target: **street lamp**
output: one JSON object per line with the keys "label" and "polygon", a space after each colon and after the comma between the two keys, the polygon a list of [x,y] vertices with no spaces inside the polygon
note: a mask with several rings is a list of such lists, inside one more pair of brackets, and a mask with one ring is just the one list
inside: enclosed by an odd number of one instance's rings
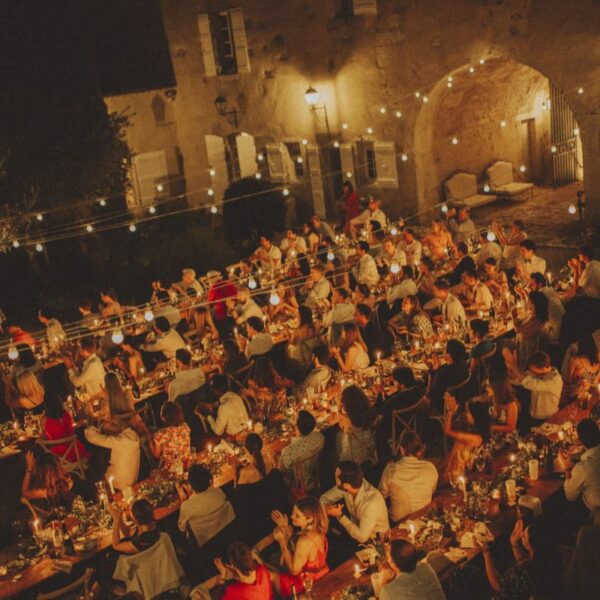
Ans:
{"label": "street lamp", "polygon": [[238,121],[237,110],[234,108],[230,110],[227,110],[227,100],[225,96],[220,95],[215,98],[214,103],[218,114],[222,116],[232,117],[229,120],[230,124],[234,126],[237,130],[238,126]]}
{"label": "street lamp", "polygon": [[318,91],[311,85],[306,91],[304,95],[306,102],[310,109],[315,115],[319,116],[319,112],[323,112],[322,113],[325,123],[328,138],[330,138],[330,130],[327,111],[326,102],[319,104],[320,99],[320,95]]}

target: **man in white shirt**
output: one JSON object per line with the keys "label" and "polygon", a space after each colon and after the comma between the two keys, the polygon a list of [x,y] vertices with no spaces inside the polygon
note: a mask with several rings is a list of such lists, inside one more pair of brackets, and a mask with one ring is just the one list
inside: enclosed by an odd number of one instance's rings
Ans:
{"label": "man in white shirt", "polygon": [[422,244],[416,238],[414,230],[410,228],[405,228],[401,235],[403,240],[400,245],[406,256],[406,263],[411,266],[418,267],[422,253]]}
{"label": "man in white shirt", "polygon": [[286,231],[286,237],[280,242],[280,250],[287,258],[289,254],[293,258],[299,253],[307,253],[307,247],[306,242],[303,237],[297,235],[292,229]]}
{"label": "man in white shirt", "polygon": [[110,419],[103,422],[101,431],[95,426],[86,427],[84,434],[88,442],[111,450],[110,461],[105,477],[110,482],[112,477],[112,482],[115,489],[122,490],[135,484],[138,477],[140,461],[140,440],[138,435],[133,429],[124,426],[122,422],[117,419]]}
{"label": "man in white shirt", "polygon": [[418,289],[413,278],[414,274],[412,266],[408,265],[403,265],[398,276],[398,281],[392,286],[388,287],[386,299],[388,305],[392,307],[396,300],[400,299],[402,300],[408,296],[418,295]]}
{"label": "man in white shirt", "polygon": [[417,434],[406,431],[402,436],[400,443],[401,458],[396,462],[387,464],[383,472],[379,486],[380,491],[384,498],[391,498],[390,512],[392,521],[398,521],[406,516],[419,510],[430,503],[438,481],[438,473],[433,463],[421,459],[424,448]]}
{"label": "man in white shirt", "polygon": [[310,275],[305,284],[301,289],[301,294],[305,296],[303,304],[310,308],[315,308],[326,301],[331,291],[331,286],[325,275],[325,268],[321,265],[317,264],[311,267]]}
{"label": "man in white shirt", "polygon": [[186,349],[178,349],[175,354],[177,369],[174,378],[169,385],[168,390],[168,401],[173,402],[180,396],[188,394],[203,387],[206,381],[206,376],[202,367],[192,367],[192,357],[190,352]]}
{"label": "man in white shirt", "polygon": [[313,368],[309,373],[301,384],[297,387],[296,395],[299,399],[303,399],[307,394],[310,389],[314,394],[325,388],[331,377],[332,372],[328,364],[331,358],[329,347],[324,344],[319,344],[313,350],[312,362]]}
{"label": "man in white shirt", "polygon": [[[315,429],[316,425],[316,421],[313,415],[309,412],[305,410],[300,410],[297,417],[296,426],[300,436],[292,440],[290,444],[283,449],[279,461],[279,468],[283,471],[289,471],[296,463],[304,461],[314,456],[322,450],[325,440],[323,434]],[[315,462],[318,465],[318,456]]]}
{"label": "man in white shirt", "polygon": [[545,275],[547,265],[544,259],[536,255],[537,245],[531,239],[525,239],[520,243],[519,248],[520,257],[515,264],[515,278],[519,279],[522,283],[528,284],[531,273],[538,272]]}
{"label": "man in white shirt", "polygon": [[360,241],[356,250],[356,255],[359,259],[356,267],[354,267],[352,271],[357,283],[363,283],[370,286],[376,285],[379,280],[379,274],[376,263],[373,257],[369,254],[370,246],[367,241]]}
{"label": "man in white shirt", "polygon": [[407,258],[406,254],[394,240],[392,237],[386,237],[383,241],[381,249],[377,258],[377,263],[388,268],[394,263],[401,267],[407,264]]}
{"label": "man in white shirt", "polygon": [[[453,295],[449,292],[450,286],[446,280],[438,280],[434,285],[434,296],[441,304],[439,305],[441,313],[440,317],[435,318],[445,324],[448,324],[455,332],[465,325],[467,321],[465,311],[460,301]],[[429,304],[434,305],[432,302],[425,306],[429,310]]]}
{"label": "man in white shirt", "polygon": [[61,324],[54,316],[50,309],[45,308],[39,310],[38,315],[39,320],[46,328],[46,334],[49,351],[55,351],[59,350],[61,344],[66,341],[66,335]]}
{"label": "man in white shirt", "polygon": [[365,227],[372,221],[376,221],[380,226],[382,230],[385,230],[387,223],[387,217],[380,207],[381,203],[379,199],[371,198],[368,204],[368,208],[350,221],[350,233],[352,237],[355,237],[357,228],[362,226]]}
{"label": "man in white shirt", "polygon": [[243,430],[249,419],[246,407],[241,397],[237,394],[229,390],[229,381],[226,375],[218,374],[213,377],[211,387],[215,396],[219,398],[219,402],[216,419],[211,415],[208,416],[208,421],[215,434],[220,436],[224,434],[235,436]]}
{"label": "man in white shirt", "polygon": [[545,276],[540,273],[532,273],[530,277],[530,289],[533,291],[539,291],[544,294],[548,300],[548,321],[546,324],[546,330],[550,341],[559,341],[562,319],[566,311],[562,301],[554,289],[548,284]]}
{"label": "man in white shirt", "polygon": [[211,473],[205,466],[198,464],[193,464],[189,471],[189,484],[177,484],[177,489],[181,502],[178,523],[180,531],[185,532],[189,529],[193,534],[200,549],[235,519],[235,514],[232,506],[221,489],[213,487],[213,478]]}
{"label": "man in white shirt", "polygon": [[[239,303],[235,306],[234,313],[235,320],[237,324],[245,323],[250,317],[254,316],[262,319],[263,313],[261,309],[251,296],[250,288],[242,287],[238,289],[237,299]],[[229,307],[233,306],[234,300],[232,299],[227,299],[228,308]]]}
{"label": "man in white shirt", "polygon": [[564,485],[565,494],[568,500],[573,501],[580,496],[589,510],[597,514],[600,509],[600,431],[596,422],[589,418],[581,420],[577,427],[578,437],[585,450],[580,459],[567,473]]}
{"label": "man in white shirt", "polygon": [[[272,349],[274,344],[272,336],[268,333],[264,332],[265,326],[264,320],[257,317],[250,317],[246,323],[249,341],[242,336],[238,336],[238,343],[248,359],[266,354]],[[245,344],[245,348],[241,347]]]}
{"label": "man in white shirt", "polygon": [[478,269],[482,269],[485,262],[488,258],[493,258],[499,266],[503,255],[500,245],[495,241],[490,241],[488,235],[493,232],[482,231],[479,236],[481,247],[475,259],[475,262]]}
{"label": "man in white shirt", "polygon": [[106,373],[104,366],[100,358],[96,354],[96,346],[93,338],[84,338],[80,343],[80,347],[79,354],[84,361],[80,371],[76,370],[73,362],[70,357],[64,357],[64,363],[68,370],[68,375],[71,382],[77,389],[92,396],[102,393],[104,386],[104,380]]}
{"label": "man in white shirt", "polygon": [[176,351],[180,349],[187,349],[186,345],[183,339],[175,329],[172,329],[166,317],[157,317],[154,322],[154,329],[156,334],[156,338],[154,342],[149,342],[141,345],[141,349],[148,352],[162,352],[167,359],[175,358]]}
{"label": "man in white shirt", "polygon": [[351,301],[349,292],[344,288],[338,288],[333,290],[332,297],[332,309],[323,316],[322,326],[330,329],[329,336],[330,343],[334,345],[337,343],[341,334],[342,324],[354,321],[355,304]]}
{"label": "man in white shirt", "polygon": [[[330,517],[336,517],[339,523],[356,542],[363,543],[376,536],[379,532],[383,533],[389,530],[389,520],[385,501],[380,492],[364,479],[361,467],[356,463],[349,461],[341,461],[338,466],[335,473],[336,486],[322,495],[320,499]],[[344,505],[349,516],[343,514]]]}
{"label": "man in white shirt", "polygon": [[577,281],[577,287],[582,291],[584,295],[594,298],[600,298],[600,261],[594,259],[594,251],[592,247],[588,246],[583,246],[579,249],[578,258],[581,264],[585,265]]}
{"label": "man in white shirt", "polygon": [[384,584],[379,596],[380,600],[447,600],[441,584],[435,571],[426,560],[420,561],[415,546],[409,541],[402,539],[394,539],[387,548],[387,561],[393,572],[383,571]]}
{"label": "man in white shirt", "polygon": [[531,398],[529,410],[530,425],[538,425],[558,412],[563,386],[563,380],[557,369],[551,366],[549,356],[543,352],[534,352],[530,357],[527,364],[528,370],[526,374],[519,368],[516,355],[505,348],[503,354],[512,379],[517,381],[524,388],[531,392]]}
{"label": "man in white shirt", "polygon": [[463,206],[458,209],[454,208],[447,211],[448,223],[448,227],[453,235],[454,243],[465,242],[470,238],[478,238],[478,232],[476,227],[470,216],[470,207]]}
{"label": "man in white shirt", "polygon": [[328,237],[333,239],[335,236],[334,232],[330,225],[324,221],[317,215],[313,215],[311,218],[311,222],[313,226],[318,233],[320,237],[320,242],[324,238]]}
{"label": "man in white shirt", "polygon": [[482,311],[487,315],[493,305],[493,297],[488,287],[478,279],[475,273],[471,271],[466,271],[461,275],[462,283],[452,288],[452,292],[461,300],[466,312],[472,315]]}
{"label": "man in white shirt", "polygon": [[278,268],[281,263],[281,250],[276,246],[265,236],[260,236],[260,247],[256,250],[254,254],[256,258],[261,264],[263,268]]}

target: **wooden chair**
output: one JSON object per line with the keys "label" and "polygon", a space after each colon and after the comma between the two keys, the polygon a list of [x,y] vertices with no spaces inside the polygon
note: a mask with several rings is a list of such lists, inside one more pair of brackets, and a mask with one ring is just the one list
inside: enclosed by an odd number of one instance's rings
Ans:
{"label": "wooden chair", "polygon": [[319,465],[322,449],[319,449],[318,451],[301,460],[298,460],[290,466],[290,472],[292,477],[292,481],[294,489],[308,492],[316,490],[320,488],[319,469]]}
{"label": "wooden chair", "polygon": [[491,363],[497,351],[497,347],[495,344],[491,351],[476,358],[472,359],[472,364],[471,373],[475,378],[478,388],[480,388],[484,381],[486,381],[489,377],[491,369]]}
{"label": "wooden chair", "polygon": [[37,595],[37,600],[52,600],[72,598],[76,598],[79,600],[91,600],[93,597],[90,584],[91,578],[94,572],[92,568],[88,568],[80,578],[69,584],[52,592],[40,594]]}
{"label": "wooden chair", "polygon": [[35,506],[25,497],[21,497],[20,502],[26,506],[30,512],[34,520],[38,519],[42,523],[47,520],[51,513],[47,511]]}
{"label": "wooden chair", "polygon": [[417,403],[407,408],[392,410],[392,439],[391,443],[393,455],[397,455],[400,444],[400,437],[406,430],[418,435],[418,417],[421,409],[427,400],[424,396]]}
{"label": "wooden chair", "polygon": [[[65,473],[71,474],[75,474],[83,481],[85,478],[85,472],[88,466],[87,459],[79,454],[78,437],[74,434],[65,438],[50,440],[38,438],[36,443],[47,453],[56,456]],[[55,446],[66,445],[66,449],[62,455],[55,454],[52,450]],[[76,459],[73,461],[68,460],[64,457],[74,455]]]}

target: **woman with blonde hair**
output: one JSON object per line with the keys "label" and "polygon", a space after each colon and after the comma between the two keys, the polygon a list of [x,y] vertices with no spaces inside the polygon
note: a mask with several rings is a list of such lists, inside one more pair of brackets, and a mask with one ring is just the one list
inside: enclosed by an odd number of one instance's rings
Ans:
{"label": "woman with blonde hair", "polygon": [[22,371],[16,376],[15,387],[5,379],[6,400],[6,404],[11,408],[24,411],[30,414],[41,414],[44,410],[44,401],[45,391],[34,373],[30,371]]}
{"label": "woman with blonde hair", "polygon": [[343,372],[348,372],[357,369],[363,369],[369,366],[370,361],[366,346],[361,338],[357,326],[353,323],[345,323],[343,326],[343,335],[341,349],[334,345],[331,349],[331,353],[337,362],[340,370]]}
{"label": "woman with blonde hair", "polygon": [[272,518],[276,526],[273,535],[281,549],[281,564],[285,571],[273,574],[273,582],[278,593],[284,598],[290,598],[293,594],[293,587],[298,594],[304,591],[307,579],[317,581],[329,572],[327,561],[328,546],[326,537],[328,526],[328,518],[324,508],[318,499],[311,497],[306,497],[297,501],[293,508],[291,515],[291,527],[287,516],[278,511],[273,511]]}
{"label": "woman with blonde hair", "polygon": [[105,376],[104,383],[106,398],[108,402],[108,408],[110,417],[118,418],[124,415],[131,416],[134,411],[134,401],[130,392],[123,388],[116,373],[108,371]]}

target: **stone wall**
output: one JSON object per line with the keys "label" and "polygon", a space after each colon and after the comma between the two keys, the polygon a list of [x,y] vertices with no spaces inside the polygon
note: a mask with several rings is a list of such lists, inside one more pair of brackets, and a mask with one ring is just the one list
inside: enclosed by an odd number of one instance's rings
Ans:
{"label": "stone wall", "polygon": [[[381,190],[388,213],[410,215],[429,208],[439,196],[441,181],[456,169],[467,169],[480,175],[489,162],[500,157],[519,163],[523,160],[523,128],[516,116],[533,113],[539,142],[539,158],[532,162],[531,175],[537,181],[549,181],[548,122],[541,105],[549,79],[562,90],[580,126],[586,192],[593,217],[600,221],[600,3],[594,0],[429,0],[378,0],[378,16],[337,16],[337,0],[161,0],[163,18],[177,81],[177,98],[173,105],[177,142],[184,159],[187,189],[197,194],[191,201],[206,202],[203,192],[211,185],[204,134],[226,135],[235,130],[225,117],[217,116],[213,100],[220,94],[239,110],[239,130],[254,134],[258,147],[265,142],[305,138],[311,142],[324,140],[324,123],[308,110],[303,95],[309,84],[317,88],[327,104],[332,139],[347,142],[369,139],[396,142],[399,189]],[[244,10],[252,73],[205,78],[196,20],[197,13],[240,7]],[[151,127],[134,134],[141,124],[137,120],[130,134],[136,148],[159,139]],[[445,139],[458,129],[460,144],[448,149]],[[474,64],[476,71],[468,80],[464,68]],[[417,89],[429,98],[427,104],[413,95]],[[330,176],[324,175],[325,191],[331,195]],[[447,76],[456,74],[453,88],[447,88]],[[506,119],[507,127],[500,132],[499,121]],[[399,160],[402,152],[408,154],[408,161]]]}

